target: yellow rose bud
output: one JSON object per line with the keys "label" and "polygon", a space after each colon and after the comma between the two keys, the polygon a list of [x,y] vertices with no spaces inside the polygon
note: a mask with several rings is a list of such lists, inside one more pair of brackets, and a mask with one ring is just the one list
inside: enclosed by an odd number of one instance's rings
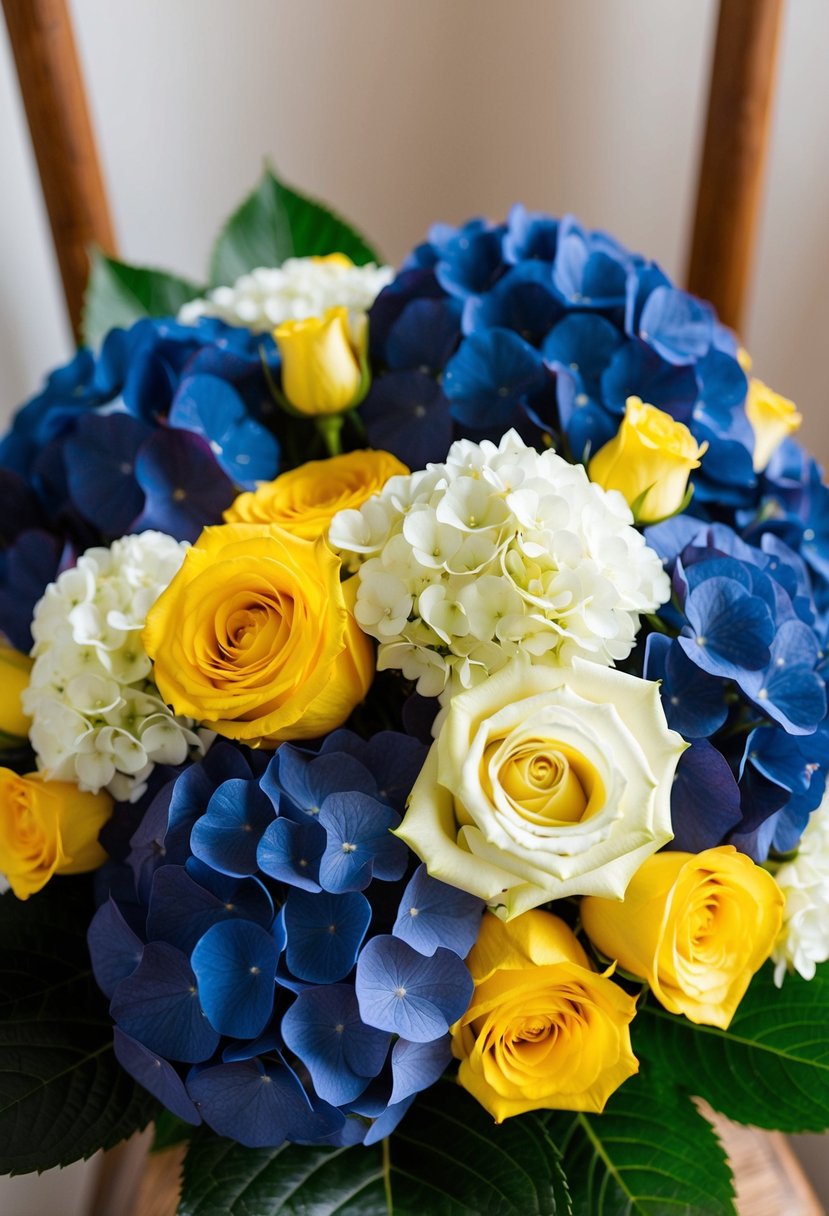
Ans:
{"label": "yellow rose bud", "polygon": [[749,381],[749,387],[745,405],[746,413],[753,430],[755,439],[753,462],[754,472],[761,472],[767,465],[776,448],[800,427],[803,419],[793,402],[776,393],[755,377]]}
{"label": "yellow rose bud", "polygon": [[106,853],[97,840],[100,830],[111,816],[113,803],[109,794],[82,792],[72,783],[46,781],[41,773],[33,773],[23,777],[6,768],[0,768],[0,873],[4,874],[16,896],[25,899],[42,889],[54,874],[76,874],[96,869],[106,860]]}
{"label": "yellow rose bud", "polygon": [[608,977],[592,971],[588,958],[565,922],[547,912],[533,910],[505,924],[490,912],[484,914],[479,939],[466,961],[476,985],[468,1012],[452,1029],[453,1052],[460,1062],[459,1081],[499,1123],[511,1116],[538,1109],[601,1111],[610,1095],[639,1068],[631,1049],[629,1025],[635,1013],[635,1000]]}
{"label": "yellow rose bud", "polygon": [[350,325],[348,308],[336,307],[327,311],[323,316],[285,322],[275,328],[274,335],[282,359],[282,387],[286,398],[295,409],[308,416],[339,414],[356,404],[363,380],[361,364],[366,350],[367,336],[365,316],[357,326]]}
{"label": "yellow rose bud", "polygon": [[648,524],[668,517],[680,510],[685,500],[691,471],[698,468],[708,444],[698,445],[687,426],[674,420],[669,414],[634,397],[628,397],[626,404],[625,415],[617,435],[600,449],[588,464],[589,478],[607,490],[617,489],[630,505],[637,523]]}
{"label": "yellow rose bud", "polygon": [[22,711],[21,697],[23,691],[28,687],[32,665],[32,660],[17,650],[0,643],[0,733],[18,737],[27,737],[32,720]]}
{"label": "yellow rose bud", "polygon": [[154,679],[164,700],[177,712],[196,719],[215,732],[257,746],[274,746],[281,740],[315,738],[341,725],[367,692],[374,674],[374,649],[350,613],[340,579],[340,561],[323,540],[309,542],[272,525],[230,524],[206,529],[186,555],[183,566],[148,614],[142,640],[154,666]]}
{"label": "yellow rose bud", "polygon": [[782,921],[783,897],[772,876],[732,846],[722,846],[694,854],[668,851],[648,858],[633,878],[621,903],[597,897],[584,898],[580,907],[586,933],[599,950],[629,972],[646,980],[660,1003],[672,1013],[683,1013],[693,1022],[727,1028],[755,972],[769,956]]}
{"label": "yellow rose bud", "polygon": [[272,482],[260,484],[256,490],[240,494],[224,514],[225,522],[273,523],[295,535],[311,540],[326,534],[333,516],[342,509],[357,509],[372,496],[378,493],[392,476],[409,474],[408,468],[390,454],[383,451],[365,450],[307,463],[280,476]]}

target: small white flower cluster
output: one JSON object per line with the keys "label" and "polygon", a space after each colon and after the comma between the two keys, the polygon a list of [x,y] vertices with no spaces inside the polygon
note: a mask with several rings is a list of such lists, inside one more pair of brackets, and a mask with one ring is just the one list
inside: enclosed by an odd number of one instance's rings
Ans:
{"label": "small white flower cluster", "polygon": [[188,302],[179,312],[178,319],[183,324],[193,324],[201,317],[216,317],[231,325],[248,327],[255,332],[265,332],[286,321],[321,316],[331,307],[344,306],[355,316],[365,313],[371,306],[379,293],[394,278],[392,267],[374,265],[354,266],[346,258],[288,258],[280,268],[259,268],[241,277],[234,285],[215,288],[208,296]]}
{"label": "small white flower cluster", "polygon": [[364,630],[379,641],[378,669],[399,668],[427,697],[471,687],[521,652],[536,664],[568,666],[576,655],[607,666],[625,658],[633,648],[641,613],[653,611],[670,596],[669,581],[658,558],[633,526],[629,508],[617,491],[607,492],[589,481],[583,466],[570,464],[550,449],[539,454],[511,430],[498,445],[461,440],[452,446],[445,464],[429,465],[425,471],[395,478],[358,510],[343,510],[332,521],[328,539],[360,577],[354,615]]}
{"label": "small white flower cluster", "polygon": [[774,876],[785,897],[783,926],[772,953],[775,983],[779,988],[787,971],[796,971],[807,981],[814,977],[817,964],[829,961],[829,793],[818,809],[812,813],[799,843],[797,854],[792,860],[782,864]]}
{"label": "small white flower cluster", "polygon": [[29,687],[23,694],[23,706],[32,719],[30,738],[40,769],[53,779],[77,782],[81,789],[96,791],[105,787],[118,800],[134,800],[141,795],[155,763],[182,764],[192,749],[204,750],[191,720],[172,716],[151,679],[152,665],[140,640],[146,614],[181,566],[187,545],[161,533],[149,531],[115,541],[110,548],[92,548],[80,557],[75,567],[61,573],[36,606],[32,628],[34,663]]}

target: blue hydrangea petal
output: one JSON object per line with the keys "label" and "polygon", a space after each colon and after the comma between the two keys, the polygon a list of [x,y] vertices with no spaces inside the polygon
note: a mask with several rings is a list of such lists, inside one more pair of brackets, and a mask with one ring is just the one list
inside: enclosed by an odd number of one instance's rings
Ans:
{"label": "blue hydrangea petal", "polygon": [[190,855],[190,834],[195,823],[206,810],[217,785],[231,779],[250,780],[251,770],[241,751],[228,742],[221,740],[214,743],[202,760],[185,769],[175,782],[170,799],[166,831],[163,842],[163,848],[169,861],[184,863]]}
{"label": "blue hydrangea petal", "polygon": [[555,257],[558,234],[558,220],[543,213],[531,212],[522,204],[515,204],[510,210],[507,223],[507,229],[502,242],[504,259],[509,263],[515,264],[532,259],[539,260],[551,265]]}
{"label": "blue hydrangea petal", "polygon": [[440,384],[429,375],[418,370],[389,373],[375,378],[367,396],[359,409],[371,447],[391,452],[411,469],[423,468],[428,463],[444,460],[453,436],[453,425],[449,402]]}
{"label": "blue hydrangea petal", "polygon": [[435,268],[436,277],[441,286],[448,294],[462,298],[487,291],[492,287],[503,269],[501,241],[504,230],[502,226],[491,228],[467,224],[450,237],[445,244]]}
{"label": "blue hydrangea petal", "polygon": [[240,486],[251,489],[261,480],[272,480],[279,468],[279,445],[275,436],[249,416],[242,399],[234,386],[217,376],[203,373],[185,377],[178,386],[169,414],[169,425],[196,433],[205,439],[217,461],[227,475]]}
{"label": "blue hydrangea petal", "polygon": [[613,239],[600,232],[590,233],[584,230],[572,216],[565,216],[560,223],[556,255],[553,268],[553,279],[556,289],[570,306],[602,308],[623,307],[625,303],[628,271],[632,260]]}
{"label": "blue hydrangea petal", "polygon": [[443,385],[444,391],[450,401],[452,417],[463,424],[480,430],[501,425],[523,398],[544,386],[547,375],[540,354],[517,334],[507,329],[493,328],[469,335],[446,366]]}
{"label": "blue hydrangea petal", "polygon": [[442,1075],[452,1058],[450,1039],[448,1035],[428,1042],[414,1042],[401,1038],[396,1039],[391,1054],[391,1062],[394,1080],[390,1103],[394,1105],[434,1084]]}
{"label": "blue hydrangea petal", "polygon": [[203,1008],[210,1022],[221,1034],[236,1038],[254,1038],[262,1032],[271,1016],[275,994],[275,979],[279,948],[273,937],[264,929],[250,921],[226,920],[214,924],[201,938],[191,954],[191,964],[197,979]]}
{"label": "blue hydrangea petal", "polygon": [[356,997],[352,985],[335,984],[307,989],[300,993],[282,1019],[282,1033],[286,1046],[295,1053],[309,1071],[316,1092],[325,1101],[337,1106],[353,1101],[381,1069],[386,1058],[390,1042],[390,1034],[364,1024],[361,1020]]}
{"label": "blue hydrangea petal", "polygon": [[[780,666],[772,666],[759,676],[754,672],[742,674],[737,682],[761,713],[784,726],[786,730],[794,734],[811,734],[826,714],[827,701],[825,684],[818,674],[805,664]],[[789,624],[795,625],[801,622],[786,622],[782,628]]]}
{"label": "blue hydrangea petal", "polygon": [[148,940],[165,940],[188,954],[207,930],[220,921],[240,918],[254,922],[267,930],[273,921],[273,903],[266,889],[256,879],[234,880],[221,896],[202,885],[183,866],[164,865],[154,873],[147,920]]}
{"label": "blue hydrangea petal", "polygon": [[110,897],[97,910],[90,923],[87,936],[93,972],[97,984],[107,997],[111,997],[119,982],[133,973],[141,960],[144,944],[127,923],[114,900]]}
{"label": "blue hydrangea petal", "polygon": [[815,772],[826,765],[826,744],[822,737],[792,735],[778,726],[762,726],[752,731],[747,738],[741,767],[741,774],[747,763],[751,763],[764,777],[791,792],[804,793],[809,787]]}
{"label": "blue hydrangea petal", "polygon": [[740,790],[729,765],[720,752],[707,739],[696,739],[680,758],[671,793],[671,815],[674,838],[669,848],[696,853],[723,843],[729,833],[740,821],[742,816]]}
{"label": "blue hydrangea petal", "polygon": [[305,823],[296,823],[284,816],[280,816],[268,825],[257,847],[257,863],[262,872],[278,880],[307,891],[318,892],[322,889],[319,882],[319,862],[326,845],[326,834],[319,824],[312,820]]}
{"label": "blue hydrangea petal", "polygon": [[385,360],[392,370],[417,370],[435,375],[441,372],[460,340],[461,307],[455,299],[418,299],[408,304],[390,329],[385,348]]}
{"label": "blue hydrangea petal", "polygon": [[112,997],[111,1015],[118,1026],[149,1049],[167,1058],[193,1063],[209,1059],[218,1045],[219,1037],[202,1010],[195,975],[186,956],[167,943],[153,942],[144,947],[141,961],[134,972],[119,983]]}
{"label": "blue hydrangea petal", "polygon": [[73,503],[85,518],[99,528],[105,537],[123,536],[144,507],[144,495],[135,477],[135,462],[140,446],[151,434],[150,428],[130,415],[114,413],[106,415],[94,413],[81,417],[63,449],[69,493]]}
{"label": "blue hydrangea petal", "polygon": [[679,643],[692,662],[712,674],[729,678],[738,678],[744,671],[765,668],[769,661],[769,646],[774,635],[774,623],[767,605],[760,599],[749,594],[740,584],[729,578],[712,577],[689,594],[685,604],[685,613],[690,625],[691,636],[679,637]]}
{"label": "blue hydrangea petal", "polygon": [[282,1043],[281,1038],[276,1028],[272,1025],[255,1039],[242,1042],[231,1042],[222,1049],[222,1061],[227,1063],[253,1059],[258,1056],[264,1056],[279,1052]]}
{"label": "blue hydrangea petal", "polygon": [[334,983],[346,977],[353,967],[371,920],[372,910],[368,900],[357,891],[339,895],[323,892],[316,894],[294,889],[289,892],[284,908],[284,920],[287,936],[286,959],[289,969],[297,979],[314,983]]}
{"label": "blue hydrangea petal", "polygon": [[720,414],[723,425],[727,425],[729,420],[727,416],[745,401],[748,389],[748,382],[746,374],[735,357],[713,348],[701,359],[697,362],[695,369],[700,388],[701,403],[711,417]]}
{"label": "blue hydrangea petal", "polygon": [[380,935],[368,940],[358,958],[355,988],[363,1022],[417,1042],[426,1042],[442,1036],[467,1009],[473,990],[472,978],[462,960],[451,951],[439,947],[431,958],[424,957],[405,942],[392,936]]}
{"label": "blue hydrangea petal", "polygon": [[145,905],[149,899],[153,877],[156,871],[166,860],[164,841],[166,834],[170,804],[175,786],[174,780],[170,780],[162,786],[152,798],[130,840],[129,866],[133,873],[137,894]]}
{"label": "blue hydrangea petal", "polygon": [[644,401],[666,411],[679,421],[688,422],[697,399],[698,387],[693,368],[686,366],[677,366],[667,361],[639,339],[631,339],[616,350],[601,377],[601,395],[603,404],[609,409],[622,414],[628,396],[638,396]]}
{"label": "blue hydrangea petal", "polygon": [[114,1034],[114,1055],[125,1070],[177,1117],[192,1125],[199,1125],[203,1121],[191,1099],[180,1076],[168,1061],[116,1027]]}
{"label": "blue hydrangea petal", "polygon": [[480,899],[431,877],[424,864],[420,864],[410,879],[401,898],[399,910],[392,933],[422,954],[432,956],[439,947],[450,949],[460,957],[465,958],[477,940],[484,903]]}
{"label": "blue hydrangea petal", "polygon": [[280,1062],[264,1065],[259,1059],[222,1064],[199,1071],[187,1080],[187,1089],[206,1123],[218,1134],[250,1148],[279,1147],[288,1137],[293,1141],[316,1142],[338,1131],[344,1123],[344,1116],[334,1108],[322,1103],[312,1105],[292,1070]]}
{"label": "blue hydrangea petal", "polygon": [[392,1134],[414,1101],[415,1094],[395,1104],[388,1106],[384,1112],[373,1121],[362,1143],[367,1147],[380,1142]]}
{"label": "blue hydrangea petal", "polygon": [[639,337],[650,345],[668,362],[674,364],[688,364],[704,357],[710,349],[713,336],[714,315],[710,305],[683,291],[665,286],[656,286],[643,305],[639,323]]}
{"label": "blue hydrangea petal", "polygon": [[600,377],[624,339],[617,327],[602,316],[588,313],[574,313],[565,317],[548,333],[541,346],[541,352],[544,359],[552,367],[570,372],[592,397],[598,394]]}
{"label": "blue hydrangea petal", "polygon": [[135,462],[135,476],[146,497],[144,509],[133,525],[135,531],[155,529],[179,539],[195,541],[205,526],[222,522],[222,514],[236,496],[236,487],[218,465],[205,440],[189,431],[158,429],[142,445]]}
{"label": "blue hydrangea petal", "polygon": [[319,822],[326,832],[327,842],[320,863],[320,883],[326,890],[337,893],[364,889],[374,876],[387,881],[397,880],[405,871],[409,854],[405,844],[390,833],[400,824],[400,815],[370,796],[350,792],[329,794],[320,809]]}
{"label": "blue hydrangea petal", "polygon": [[4,569],[0,595],[0,629],[16,649],[28,654],[32,646],[31,624],[35,607],[49,583],[57,577],[61,556],[61,547],[58,541],[46,531],[32,529],[21,533],[2,556]]}
{"label": "blue hydrangea petal", "polygon": [[[375,796],[401,813],[425,759],[428,748],[416,738],[394,731],[379,731],[366,742],[352,731],[339,729],[326,738],[321,748],[321,755],[344,752],[354,757],[371,775],[375,783],[373,788],[363,787],[362,792]],[[360,788],[349,784],[350,789]]]}
{"label": "blue hydrangea petal", "polygon": [[281,796],[286,794],[297,811],[316,816],[328,794],[347,790],[370,795],[376,795],[376,781],[361,760],[350,754],[339,755],[317,754],[286,743],[276,752],[260,782],[262,788],[284,814],[287,808],[282,805]]}
{"label": "blue hydrangea petal", "polygon": [[661,680],[660,695],[669,726],[687,739],[708,737],[723,725],[728,715],[728,706],[725,700],[725,685],[722,680],[703,670],[690,660],[676,641],[660,634],[653,634],[647,639],[645,655],[645,679]]}
{"label": "blue hydrangea petal", "polygon": [[530,261],[511,268],[486,295],[467,298],[463,308],[462,328],[465,335],[496,327],[512,330],[533,345],[539,343],[562,314],[562,304],[554,292],[550,267],[538,261]]}
{"label": "blue hydrangea petal", "polygon": [[196,857],[223,873],[240,877],[254,874],[257,869],[256,853],[258,844],[264,830],[274,817],[273,804],[256,782],[232,779],[220,785],[211,796],[206,813],[194,824],[191,834],[191,848]]}

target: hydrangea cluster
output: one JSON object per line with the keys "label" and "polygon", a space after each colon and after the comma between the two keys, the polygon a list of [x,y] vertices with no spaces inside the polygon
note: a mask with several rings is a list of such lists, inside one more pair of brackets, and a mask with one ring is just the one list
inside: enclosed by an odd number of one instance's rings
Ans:
{"label": "hydrangea cluster", "polygon": [[32,719],[30,738],[40,768],[52,779],[76,782],[82,790],[97,791],[104,787],[119,800],[138,798],[155,764],[180,764],[203,746],[191,720],[173,716],[152,681],[151,664],[140,638],[146,614],[183,563],[185,544],[152,530],[117,540],[110,548],[91,548],[51,584],[35,609],[33,627],[35,662],[22,704]]}
{"label": "hydrangea cluster", "polygon": [[656,263],[630,251],[606,233],[585,228],[571,215],[558,220],[516,205],[504,224],[474,219],[457,228],[441,224],[413,251],[395,280],[379,297],[370,315],[375,382],[362,408],[371,444],[388,449],[413,468],[443,458],[453,435],[498,437],[513,425],[538,446],[550,439],[572,459],[583,462],[616,434],[630,395],[656,406],[688,426],[699,444],[708,443],[707,457],[694,476],[697,503],[747,505],[757,486],[753,463],[754,436],[744,408],[748,385],[732,332],[718,322],[712,307],[676,287]]}
{"label": "hydrangea cluster", "polygon": [[606,665],[625,659],[633,647],[641,613],[651,612],[669,597],[669,583],[658,558],[633,527],[630,511],[621,496],[590,483],[583,468],[569,463],[550,450],[538,454],[510,430],[499,443],[459,441],[452,446],[445,464],[432,464],[423,472],[392,478],[381,492],[357,510],[340,511],[331,524],[329,541],[360,568],[355,615],[362,628],[380,642],[378,669],[399,668],[425,697],[472,686],[521,653],[537,664],[567,665],[576,655]]}
{"label": "hydrangea cluster", "polygon": [[795,971],[808,981],[814,977],[817,965],[829,961],[829,800],[824,799],[820,807],[812,814],[801,838],[796,856],[779,867],[774,875],[785,897],[784,924],[772,956],[775,967],[775,983],[780,986],[787,971]]}
{"label": "hydrangea cluster", "polygon": [[684,516],[646,530],[648,541],[663,557],[672,575],[674,599],[660,611],[667,627],[679,636],[650,635],[645,654],[645,676],[660,680],[663,705],[669,724],[693,744],[681,761],[671,801],[676,847],[696,852],[729,840],[758,860],[765,859],[771,848],[784,853],[795,847],[810,814],[822,800],[829,760],[829,735],[825,722],[827,701],[820,628],[807,569],[801,557],[770,531],[761,537],[760,548],[747,544],[729,527]]}
{"label": "hydrangea cluster", "polygon": [[272,339],[210,320],[189,328],[168,319],[147,320],[109,332],[97,355],[86,348],[50,376],[45,388],[18,412],[0,447],[0,629],[18,649],[29,650],[32,609],[48,584],[86,548],[151,528],[180,539],[195,540],[205,525],[217,523],[238,492],[275,477],[281,466],[281,444],[271,428],[277,411],[267,378],[278,370],[278,353]]}
{"label": "hydrangea cluster", "polygon": [[231,286],[217,287],[204,297],[189,302],[180,310],[178,319],[183,324],[192,324],[202,317],[215,317],[230,325],[246,327],[256,333],[265,332],[286,321],[321,316],[331,307],[344,306],[354,313],[364,313],[370,308],[380,291],[390,283],[394,275],[392,267],[374,265],[357,266],[344,256],[334,255],[327,257],[288,258],[279,268],[258,268],[242,276]]}
{"label": "hydrangea cluster", "polygon": [[367,742],[344,729],[328,737],[316,753],[285,743],[264,768],[261,755],[222,741],[156,796],[130,841],[126,865],[109,872],[110,892],[90,926],[89,941],[96,978],[111,1000],[117,1056],[124,1067],[176,1114],[250,1146],[276,1146],[286,1139],[327,1144],[374,1143],[392,1130],[416,1094],[439,1078],[450,1058],[449,1028],[467,1008],[473,984],[463,960],[477,937],[483,902],[431,878],[390,830],[396,825],[426,749],[408,736],[382,731]]}

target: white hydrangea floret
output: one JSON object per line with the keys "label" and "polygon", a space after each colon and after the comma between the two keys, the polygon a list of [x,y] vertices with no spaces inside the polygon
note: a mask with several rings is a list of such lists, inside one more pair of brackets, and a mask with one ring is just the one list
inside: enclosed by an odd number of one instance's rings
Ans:
{"label": "white hydrangea floret", "polygon": [[29,686],[22,696],[25,709],[32,719],[30,738],[41,771],[50,779],[74,781],[84,790],[107,789],[117,800],[135,799],[142,793],[155,763],[179,764],[204,746],[192,720],[172,715],[152,681],[152,665],[140,639],[146,614],[174,577],[183,560],[187,545],[159,532],[149,531],[115,541],[110,548],[90,548],[48,588],[36,607],[32,626],[34,663]]}
{"label": "white hydrangea floret", "polygon": [[625,659],[633,648],[641,614],[653,611],[669,598],[670,583],[657,554],[646,545],[622,496],[590,482],[583,467],[571,464],[551,450],[538,452],[510,430],[498,444],[463,440],[452,445],[445,464],[429,465],[426,470],[390,479],[382,491],[357,510],[340,511],[330,526],[329,539],[350,569],[360,569],[354,613],[363,630],[379,641],[378,669],[397,668],[417,683],[421,695],[434,696],[472,686],[519,654],[527,654],[536,665],[567,666],[578,656],[606,666]]}
{"label": "white hydrangea floret", "polygon": [[337,255],[326,258],[289,258],[278,268],[258,268],[238,279],[233,285],[216,288],[205,297],[186,303],[179,312],[179,322],[192,325],[201,317],[216,317],[231,325],[246,327],[256,332],[265,332],[286,321],[321,316],[330,308],[344,306],[355,316],[366,313],[382,289],[389,284],[394,276],[393,268],[372,263],[358,267],[345,257]]}
{"label": "white hydrangea floret", "polygon": [[774,980],[779,988],[787,972],[797,971],[806,981],[813,979],[817,964],[829,961],[829,793],[818,808],[812,813],[801,838],[796,856],[780,866],[775,875],[785,899],[783,924],[772,954],[775,969]]}

